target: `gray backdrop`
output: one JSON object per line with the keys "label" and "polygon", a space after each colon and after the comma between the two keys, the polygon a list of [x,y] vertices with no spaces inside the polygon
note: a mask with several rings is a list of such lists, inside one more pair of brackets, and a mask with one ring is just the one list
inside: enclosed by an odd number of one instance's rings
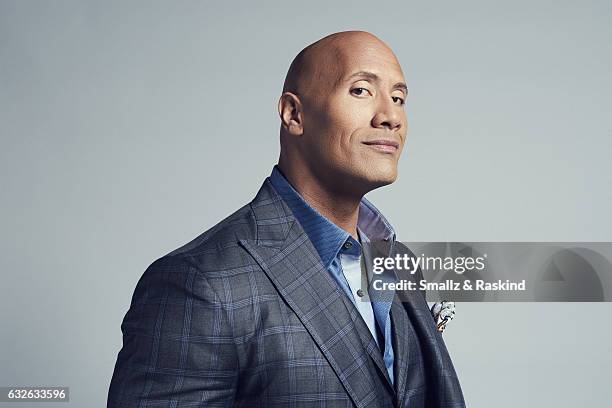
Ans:
{"label": "gray backdrop", "polygon": [[[185,243],[251,199],[277,159],[279,149],[276,104],[290,60],[303,47],[330,32],[361,28],[377,34],[398,53],[410,90],[407,108],[411,129],[400,169],[400,179],[393,185],[367,195],[390,217],[403,241],[612,241],[610,138],[611,57],[610,52],[612,5],[604,1],[436,1],[372,1],[246,2],[178,2],[0,1],[0,201],[1,339],[0,386],[65,385],[71,387],[71,407],[103,407],[121,338],[120,325],[138,278],[154,259]],[[605,405],[609,388],[608,369],[612,360],[606,314],[612,311],[610,304],[458,304],[458,317],[444,334],[470,407],[564,407]]]}

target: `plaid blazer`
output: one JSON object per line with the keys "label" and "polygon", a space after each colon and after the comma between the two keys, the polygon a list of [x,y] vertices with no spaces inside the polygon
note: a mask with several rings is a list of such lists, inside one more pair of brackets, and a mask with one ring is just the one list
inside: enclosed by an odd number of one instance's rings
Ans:
{"label": "plaid blazer", "polygon": [[331,277],[304,231],[267,179],[253,201],[186,245],[157,260],[147,268],[137,285],[130,308],[122,322],[123,346],[119,352],[108,396],[108,407],[361,407],[465,407],[461,389],[449,355],[424,298],[419,291],[403,297],[396,295],[391,310],[395,379],[391,384],[378,346],[356,308]]}

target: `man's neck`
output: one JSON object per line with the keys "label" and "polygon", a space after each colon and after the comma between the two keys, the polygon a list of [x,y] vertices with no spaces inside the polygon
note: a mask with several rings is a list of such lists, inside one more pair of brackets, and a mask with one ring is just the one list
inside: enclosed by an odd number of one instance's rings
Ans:
{"label": "man's neck", "polygon": [[285,168],[278,165],[282,172],[289,182],[309,205],[340,228],[348,232],[353,238],[358,239],[357,229],[357,225],[359,213],[359,207],[362,196],[358,195],[343,194],[339,191],[331,188],[322,183],[310,174],[306,172],[298,174],[290,168]]}

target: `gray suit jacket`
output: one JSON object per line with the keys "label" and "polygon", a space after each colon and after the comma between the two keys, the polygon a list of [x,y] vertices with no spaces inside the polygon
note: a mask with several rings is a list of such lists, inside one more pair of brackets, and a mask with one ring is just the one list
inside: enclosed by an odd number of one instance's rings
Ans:
{"label": "gray suit jacket", "polygon": [[108,407],[411,407],[465,407],[462,392],[450,358],[422,294],[416,291],[405,297],[396,296],[391,309],[396,382],[391,384],[378,346],[356,308],[338,286],[322,264],[319,255],[289,209],[266,179],[254,200],[188,244],[157,260],[145,271],[136,288],[131,305],[122,324],[123,347],[119,353],[108,396]]}

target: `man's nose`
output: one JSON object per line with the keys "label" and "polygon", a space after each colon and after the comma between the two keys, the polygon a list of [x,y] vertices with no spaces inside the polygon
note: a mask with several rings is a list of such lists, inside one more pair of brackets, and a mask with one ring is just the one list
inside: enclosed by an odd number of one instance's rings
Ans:
{"label": "man's nose", "polygon": [[372,120],[372,126],[378,128],[385,128],[389,130],[396,131],[400,130],[402,126],[402,118],[403,112],[402,107],[398,106],[392,101],[391,97],[386,97],[385,100],[379,102],[377,106],[377,110],[375,115]]}

